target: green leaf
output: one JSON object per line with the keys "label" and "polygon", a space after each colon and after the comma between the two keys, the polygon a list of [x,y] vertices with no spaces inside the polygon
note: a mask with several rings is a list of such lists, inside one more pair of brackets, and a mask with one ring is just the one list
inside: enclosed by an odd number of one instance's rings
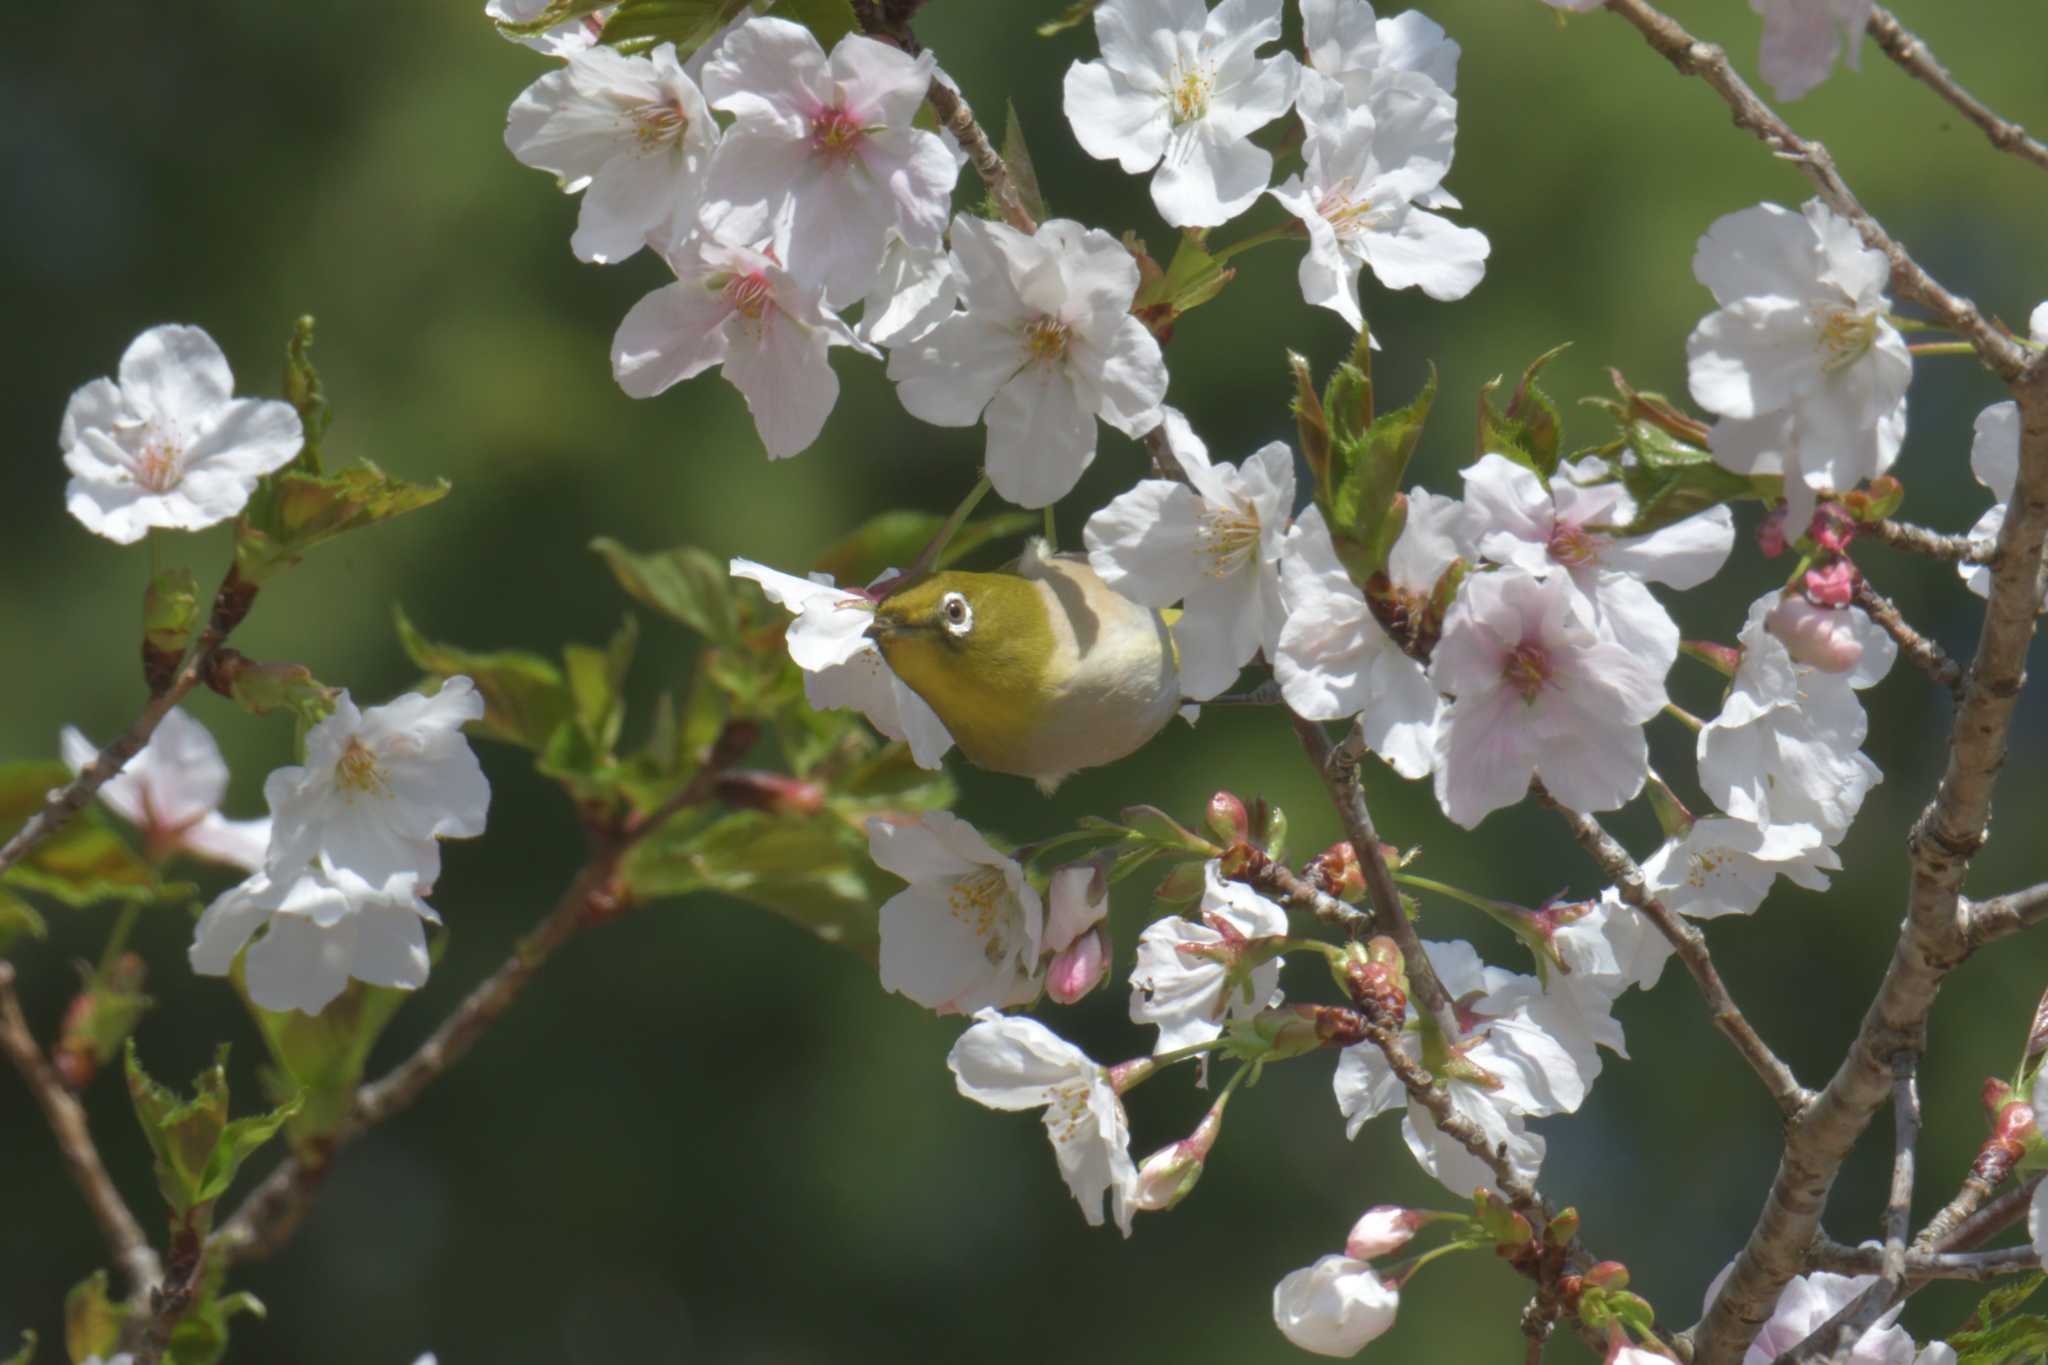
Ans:
{"label": "green leaf", "polygon": [[858,762],[831,785],[835,800],[845,798],[845,804],[886,805],[890,810],[917,811],[949,808],[957,798],[957,789],[950,776],[942,770],[925,769],[917,764],[905,742],[892,740]]}
{"label": "green leaf", "polygon": [[1983,1329],[1957,1333],[1949,1338],[1949,1343],[1956,1351],[1958,1365],[2039,1365],[2048,1359],[2048,1319],[2039,1315],[2027,1314],[2006,1319]]}
{"label": "green leaf", "polygon": [[[836,583],[864,585],[888,569],[910,566],[943,524],[943,516],[898,509],[874,515],[818,556],[814,568],[832,575]],[[947,568],[993,541],[1029,532],[1041,526],[1042,515],[1032,512],[1000,513],[963,524],[947,545],[934,568]]]}
{"label": "green leaf", "polygon": [[440,679],[459,674],[471,677],[485,703],[485,715],[473,725],[474,734],[542,751],[558,728],[573,719],[576,704],[560,669],[549,660],[523,651],[473,652],[429,641],[414,628],[401,608],[394,608],[397,630],[409,658],[422,670]]}
{"label": "green leaf", "polygon": [[849,0],[773,0],[772,11],[774,15],[800,24],[809,29],[828,52],[840,38],[859,29],[859,24]]}
{"label": "green leaf", "polygon": [[46,939],[46,926],[41,916],[24,900],[4,888],[0,888],[0,954],[6,953],[11,947],[15,938],[23,933],[37,940]]}
{"label": "green leaf", "polygon": [[126,1309],[112,1301],[107,1291],[108,1273],[100,1269],[66,1293],[64,1308],[66,1353],[75,1362],[92,1357],[109,1358],[117,1351]]}
{"label": "green leaf", "polygon": [[227,1191],[244,1161],[273,1137],[301,1108],[301,1100],[294,1095],[269,1113],[231,1120],[225,1126],[203,1170],[199,1188],[199,1202],[215,1201]]}
{"label": "green leaf", "polygon": [[[97,806],[84,809],[0,876],[6,886],[39,892],[76,909],[109,900],[146,902],[190,888],[160,887],[156,870],[113,831]],[[19,761],[0,764],[0,839],[11,835],[45,807],[49,792],[69,784],[73,775],[64,764],[52,761]]]}
{"label": "green leaf", "polygon": [[878,908],[887,895],[883,876],[868,857],[866,837],[833,815],[822,815],[804,821],[741,810],[694,830],[663,831],[637,845],[626,860],[622,875],[637,896],[651,898],[714,890],[783,915],[825,941],[849,949],[872,961],[878,954]]}
{"label": "green leaf", "polygon": [[296,322],[287,346],[283,383],[284,397],[299,413],[303,431],[303,445],[291,468],[317,477],[322,471],[319,446],[331,422],[331,412],[317,373],[310,359],[315,323],[312,315],[302,315]]}
{"label": "green leaf", "polygon": [[1000,155],[1009,172],[1020,203],[1035,220],[1042,222],[1051,217],[1042,193],[1025,137],[1024,131],[1013,101],[1006,101],[1005,133]]}
{"label": "green leaf", "polygon": [[1536,382],[1537,373],[1570,346],[1567,342],[1534,359],[1525,370],[1504,411],[1495,408],[1491,397],[1501,381],[1497,378],[1482,387],[1479,408],[1478,441],[1475,457],[1496,452],[1526,466],[1548,481],[1558,465],[1561,437],[1561,419],[1556,404]]}
{"label": "green leaf", "polygon": [[1121,811],[1122,823],[1132,836],[1165,848],[1199,855],[1205,858],[1218,856],[1221,851],[1212,842],[1189,830],[1163,811],[1149,805],[1136,805]]}
{"label": "green leaf", "polygon": [[184,1100],[149,1077],[142,1068],[131,1038],[126,1049],[126,1078],[136,1113],[154,1154],[159,1187],[171,1208],[182,1217],[209,1205],[227,1190],[243,1161],[269,1139],[300,1106],[296,1097],[267,1114],[229,1121],[225,1064],[228,1048],[221,1045],[214,1064],[195,1079],[193,1099]]}
{"label": "green leaf", "polygon": [[638,620],[629,614],[604,650],[574,643],[564,647],[564,669],[577,723],[596,754],[610,756],[623,724],[625,707],[622,687],[638,642]]}
{"label": "green leaf", "polygon": [[7,1358],[1,1365],[31,1365],[38,1341],[38,1335],[33,1330],[23,1329],[21,1336],[21,1347],[15,1354]]}
{"label": "green leaf", "polygon": [[[348,1114],[374,1044],[411,992],[353,981],[316,1016],[297,1011],[273,1012],[261,1008],[248,998],[243,974],[244,958],[237,957],[231,975],[259,1029],[274,1065],[265,1075],[266,1086],[275,1102],[299,1097],[300,1107],[291,1117],[288,1130],[295,1147],[333,1132]],[[437,960],[448,941],[445,932],[434,939],[429,955]]]}
{"label": "green leaf", "polygon": [[[678,59],[684,58],[711,39],[725,24],[747,10],[746,0],[625,0],[605,22],[601,41],[627,52],[645,51],[666,42],[675,44]],[[586,13],[601,5],[590,5],[575,12]],[[585,0],[567,0],[573,6],[582,7]]]}
{"label": "green leaf", "polygon": [[243,582],[253,587],[297,563],[312,548],[343,533],[367,528],[441,500],[452,487],[444,478],[428,485],[393,478],[368,461],[362,461],[334,476],[315,475],[288,469],[262,482],[237,524],[236,568]]}
{"label": "green leaf", "polygon": [[634,598],[686,626],[713,644],[732,645],[739,639],[739,624],[728,563],[693,545],[647,554],[632,551],[609,537],[598,537],[589,544],[605,561],[622,588]]}
{"label": "green leaf", "polygon": [[1043,22],[1036,26],[1035,32],[1042,37],[1052,37],[1063,31],[1079,26],[1090,18],[1099,0],[1074,0],[1056,18]]}
{"label": "green leaf", "polygon": [[244,1291],[224,1296],[207,1295],[189,1309],[172,1331],[166,1361],[171,1365],[214,1365],[225,1355],[229,1340],[228,1321],[244,1312],[260,1319],[266,1316],[266,1309],[253,1295]]}
{"label": "green leaf", "polygon": [[1319,489],[1318,498],[1340,559],[1362,592],[1383,568],[1406,523],[1406,499],[1399,489],[1437,395],[1437,374],[1432,365],[1427,382],[1415,399],[1402,408],[1373,416],[1361,434],[1350,435],[1348,420],[1341,416],[1348,407],[1355,416],[1371,411],[1369,389],[1361,395],[1347,374],[1333,380],[1325,399],[1328,410],[1337,419],[1333,424],[1331,487],[1327,502]]}
{"label": "green leaf", "polygon": [[1155,333],[1165,336],[1180,316],[1214,298],[1234,277],[1234,270],[1221,265],[1206,248],[1206,233],[1198,229],[1186,229],[1165,272],[1144,280],[1130,308]]}

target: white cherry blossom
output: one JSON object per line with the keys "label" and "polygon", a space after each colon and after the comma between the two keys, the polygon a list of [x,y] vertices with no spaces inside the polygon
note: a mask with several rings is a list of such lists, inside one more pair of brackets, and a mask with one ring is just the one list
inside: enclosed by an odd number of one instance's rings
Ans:
{"label": "white cherry blossom", "polygon": [[[549,56],[564,59],[589,49],[600,40],[604,24],[616,7],[607,6],[562,22],[534,36],[515,35],[500,29],[502,36]],[[531,23],[546,10],[549,0],[487,0],[484,9],[485,15],[499,25]]]}
{"label": "white cherry blossom", "polygon": [[[145,746],[97,791],[98,799],[140,831],[152,858],[179,851],[201,859],[254,871],[263,866],[270,838],[270,819],[229,820],[218,809],[226,794],[230,772],[210,731],[181,708],[168,711]],[[76,774],[96,757],[98,750],[79,730],[66,726],[59,739],[64,763]]]}
{"label": "white cherry blossom", "polygon": [[867,826],[873,862],[911,884],[882,905],[879,914],[881,985],[939,1013],[971,1013],[985,1007],[1024,1004],[1036,996],[1045,917],[1041,900],[1017,862],[995,851],[970,824],[946,812],[932,811],[915,820],[869,819]]}
{"label": "white cherry blossom", "polygon": [[936,769],[953,741],[933,709],[889,670],[874,642],[865,635],[874,618],[874,599],[856,590],[837,587],[828,574],[802,578],[736,557],[728,564],[731,575],[758,583],[770,599],[798,616],[786,633],[787,648],[804,675],[806,698],[818,710],[846,707],[858,710],[886,737],[907,741],[914,760],[922,767]]}
{"label": "white cherry blossom", "polygon": [[539,78],[515,100],[508,115],[504,141],[520,162],[556,174],[565,192],[583,194],[571,249],[579,259],[604,265],[627,259],[651,241],[661,244],[688,236],[720,133],[701,92],[679,60],[673,43],[663,43],[646,56],[629,56],[602,45],[571,53],[563,67]]}
{"label": "white cherry blossom", "polygon": [[997,494],[1022,507],[1043,507],[1069,493],[1096,453],[1096,417],[1134,438],[1158,423],[1168,377],[1156,338],[1128,311],[1139,284],[1138,267],[1126,249],[1107,233],[1067,220],[1047,220],[1032,234],[962,215],[951,232],[953,262],[965,306],[916,341],[891,351],[887,370],[907,411],[921,420],[942,426],[988,425],[986,469]]}
{"label": "white cherry blossom", "polygon": [[1226,1019],[1249,1017],[1267,1006],[1276,992],[1281,963],[1277,960],[1246,959],[1246,941],[1285,937],[1288,926],[1286,912],[1247,886],[1225,878],[1213,860],[1205,867],[1205,885],[1196,920],[1173,914],[1153,922],[1142,932],[1131,978],[1130,1017],[1134,1023],[1159,1027],[1154,1052],[1159,1054],[1219,1037]]}
{"label": "white cherry blossom", "polygon": [[1564,465],[1547,485],[1534,471],[1502,455],[1491,452],[1463,471],[1469,536],[1483,555],[1540,577],[1562,571],[1593,608],[1602,629],[1664,674],[1676,660],[1679,644],[1678,626],[1644,584],[1657,581],[1682,590],[1704,583],[1722,568],[1734,544],[1733,517],[1722,504],[1642,536],[1621,537],[1615,531],[1635,520],[1636,505],[1618,481],[1585,486],[1573,482]]}
{"label": "white cherry blossom", "polygon": [[374,985],[412,990],[426,981],[430,963],[423,926],[440,918],[419,896],[420,878],[410,869],[372,883],[346,867],[317,866],[281,878],[260,872],[218,897],[200,917],[188,955],[193,970],[203,975],[227,975],[235,956],[247,945],[244,980],[251,999],[264,1009],[318,1014],[353,978]]}
{"label": "white cherry blossom", "polygon": [[1399,1305],[1399,1291],[1383,1283],[1366,1262],[1336,1253],[1322,1256],[1314,1265],[1288,1273],[1273,1291],[1273,1316],[1278,1329],[1296,1346],[1311,1353],[1334,1357],[1350,1357],[1391,1328]]}
{"label": "white cherry blossom", "polygon": [[1275,653],[1285,612],[1281,601],[1279,563],[1295,492],[1293,453],[1284,442],[1269,442],[1237,465],[1210,463],[1207,450],[1178,410],[1168,407],[1163,418],[1169,445],[1187,480],[1145,479],[1089,518],[1083,533],[1091,565],[1106,584],[1132,600],[1157,608],[1183,602],[1183,616],[1174,624],[1182,693],[1192,700],[1205,700],[1226,689],[1259,650]]}
{"label": "white cherry blossom", "polygon": [[1437,800],[1451,819],[1470,828],[1492,811],[1520,801],[1533,777],[1540,777],[1561,802],[1582,810],[1613,810],[1637,794],[1647,776],[1647,746],[1640,727],[1667,703],[1661,670],[1596,629],[1581,598],[1562,574],[1540,580],[1511,567],[1469,577],[1446,616],[1429,674],[1438,689],[1454,697],[1438,732],[1435,776]]}
{"label": "white cherry blossom", "polygon": [[1882,679],[1896,656],[1897,644],[1858,608],[1846,609],[1864,645],[1858,663],[1847,672],[1833,673],[1798,663],[1765,624],[1779,599],[1774,590],[1754,602],[1739,640],[1742,655],[1719,715],[1700,730],[1697,742],[1700,783],[1709,798],[1729,816],[1758,825],[1811,825],[1830,846],[1841,841],[1869,789],[1883,777],[1875,763],[1858,751],[1867,731],[1867,718],[1854,691]]}
{"label": "white cherry blossom", "polygon": [[225,355],[207,333],[196,326],[162,325],[139,334],[122,355],[117,380],[95,379],[74,392],[65,409],[58,438],[70,479],[66,488],[66,509],[91,532],[123,545],[136,542],[154,528],[199,530],[239,514],[259,480],[296,458],[304,432],[297,411],[282,401],[233,398],[233,377]]}
{"label": "white cherry blossom", "polygon": [[[1820,1271],[1791,1277],[1743,1359],[1743,1365],[1766,1365],[1798,1344],[1878,1281],[1876,1276],[1848,1276]],[[1944,1343],[1934,1342],[1917,1351],[1911,1335],[1895,1324],[1901,1308],[1895,1307],[1881,1317],[1856,1340],[1846,1356],[1834,1357],[1845,1365],[1953,1365],[1956,1353]],[[1732,1262],[1709,1285],[1704,1299],[1710,1305],[1733,1268]]]}
{"label": "white cherry blossom", "polygon": [[1127,1238],[1131,1232],[1138,1173],[1130,1154],[1128,1123],[1109,1071],[1035,1020],[983,1010],[947,1056],[960,1094],[989,1108],[1014,1111],[1044,1107],[1044,1123],[1062,1174],[1091,1227],[1102,1225],[1105,1194],[1115,1223]]}
{"label": "white cherry blossom", "polygon": [[1821,891],[1829,888],[1828,872],[1841,870],[1840,859],[1815,826],[1793,822],[1761,826],[1749,821],[1717,816],[1698,819],[1683,838],[1670,840],[1641,865],[1650,889],[1669,909],[1700,919],[1755,912],[1780,874],[1805,889]]}
{"label": "white cherry blossom", "polygon": [[715,365],[744,397],[768,457],[781,458],[801,452],[815,440],[838,398],[839,385],[827,355],[832,346],[851,346],[867,354],[878,354],[824,306],[821,286],[801,284],[784,266],[777,243],[744,244],[701,233],[678,245],[667,257],[678,281],[649,293],[629,311],[616,332],[611,352],[615,379],[630,397],[649,398]]}
{"label": "white cherry blossom", "polygon": [[1723,417],[1710,441],[1717,461],[1740,475],[1783,474],[1789,525],[1804,525],[1817,491],[1845,491],[1888,470],[1904,438],[1911,356],[1901,335],[1886,319],[1889,265],[1883,254],[1865,246],[1853,227],[1817,199],[1797,213],[1769,202],[1722,217],[1701,238],[1692,269],[1721,307],[1698,324],[1688,341],[1690,390],[1697,402]]}
{"label": "white cherry blossom", "polygon": [[1342,83],[1354,103],[1365,104],[1393,72],[1410,71],[1425,75],[1446,94],[1454,94],[1460,48],[1437,23],[1415,9],[1390,18],[1377,18],[1367,0],[1300,0],[1307,66],[1324,76]]}
{"label": "white cherry blossom", "polygon": [[942,247],[924,251],[911,247],[901,236],[892,233],[879,270],[874,274],[864,298],[856,335],[873,346],[891,348],[918,340],[955,311],[961,287],[949,253]]}
{"label": "white cherry blossom", "polygon": [[1451,223],[1423,205],[1449,205],[1440,185],[1451,164],[1456,102],[1428,77],[1414,71],[1385,73],[1366,104],[1355,103],[1342,83],[1310,70],[1302,75],[1300,113],[1307,132],[1304,170],[1270,191],[1276,200],[1302,221],[1310,240],[1298,273],[1304,300],[1339,313],[1356,330],[1365,327],[1358,295],[1358,272],[1368,265],[1385,288],[1418,286],[1432,298],[1455,301],[1479,283],[1490,248],[1483,233]]}
{"label": "white cherry blossom", "polygon": [[911,126],[932,82],[936,61],[930,52],[914,57],[899,48],[854,32],[841,37],[828,56],[808,28],[782,18],[754,18],[732,31],[703,70],[704,91],[713,106],[736,116],[712,168],[705,213],[714,220],[731,213],[758,224],[789,218],[786,261],[799,280],[823,285],[827,301],[838,308],[867,295],[893,233],[915,252],[937,253],[941,248],[958,167],[951,152],[937,135]]}
{"label": "white cherry blossom", "polygon": [[1759,70],[1779,100],[1796,100],[1828,77],[1847,37],[1847,65],[1857,69],[1861,39],[1875,0],[1750,0],[1751,9],[1764,18],[1759,51]]}
{"label": "white cherry blossom", "polygon": [[[1272,663],[1288,705],[1304,718],[1327,721],[1358,717],[1366,743],[1404,777],[1424,777],[1434,768],[1436,735],[1444,704],[1421,662],[1410,657],[1386,632],[1339,559],[1320,509],[1311,505],[1296,520],[1284,543],[1280,587],[1287,614]],[[1408,494],[1408,519],[1387,563],[1390,586],[1404,610],[1423,611],[1443,570],[1470,551],[1462,539],[1463,516],[1457,500],[1440,497],[1418,487]]]}
{"label": "white cherry blossom", "polygon": [[1614,1001],[1627,990],[1654,987],[1674,949],[1646,917],[1623,900],[1611,886],[1574,918],[1555,927],[1550,940],[1567,971],[1549,971],[1543,983],[1544,994],[1566,1002],[1583,1021],[1587,1034],[1601,1046],[1626,1057],[1621,1029],[1610,1013]]}
{"label": "white cherry blossom", "polygon": [[280,767],[268,776],[264,790],[273,820],[266,870],[280,897],[299,894],[295,884],[316,866],[337,888],[343,869],[371,887],[384,888],[402,872],[413,876],[418,893],[429,893],[440,871],[440,837],[471,838],[484,832],[490,788],[460,727],[484,716],[484,700],[467,676],[447,677],[435,695],[407,693],[383,705],[360,711],[346,690],[339,695],[334,713],[307,732],[304,765]]}
{"label": "white cherry blossom", "polygon": [[[1969,530],[1970,540],[1995,541],[2001,531],[2019,471],[2020,421],[2016,402],[2006,401],[1986,407],[1975,419],[1970,458],[1971,468],[1978,481],[1991,492],[1996,501]],[[1957,571],[1971,592],[1988,599],[1992,570],[1985,564],[1958,563]]]}
{"label": "white cherry blossom", "polygon": [[1182,227],[1215,227],[1242,213],[1268,188],[1273,164],[1271,154],[1249,142],[1249,134],[1284,114],[1294,101],[1300,66],[1290,53],[1259,56],[1257,50],[1281,38],[1281,0],[1223,0],[1212,12],[1199,0],[1103,0],[1093,12],[1103,60],[1073,63],[1065,76],[1064,107],[1079,143],[1093,158],[1118,161],[1125,173],[1141,174],[1158,166],[1150,185],[1154,204],[1167,223]]}

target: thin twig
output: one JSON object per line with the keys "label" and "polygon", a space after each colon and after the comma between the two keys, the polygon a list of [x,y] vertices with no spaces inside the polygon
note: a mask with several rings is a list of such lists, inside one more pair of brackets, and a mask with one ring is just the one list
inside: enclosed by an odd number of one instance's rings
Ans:
{"label": "thin twig", "polygon": [[41,1108],[66,1165],[91,1210],[112,1255],[126,1277],[132,1293],[139,1295],[158,1283],[162,1273],[160,1262],[137,1218],[122,1199],[98,1153],[82,1107],[49,1064],[27,1023],[14,987],[15,971],[10,963],[0,959],[0,1049],[6,1052]]}
{"label": "thin twig", "polygon": [[[1933,1280],[1987,1281],[2039,1269],[2040,1262],[2030,1246],[2015,1246],[1984,1252],[1907,1253],[1904,1261],[1905,1279],[1909,1290]],[[1870,1246],[1851,1247],[1829,1241],[1814,1248],[1807,1258],[1810,1268],[1845,1275],[1875,1275],[1881,1273],[1884,1249]]]}
{"label": "thin twig", "polygon": [[1446,1041],[1460,1037],[1451,1000],[1404,909],[1367,806],[1358,771],[1361,754],[1348,737],[1342,746],[1333,746],[1319,724],[1289,713],[1300,743],[1325,784],[1360,867],[1373,908],[1372,930],[1390,937],[1401,949],[1414,1003],[1432,1019]]}
{"label": "thin twig", "polygon": [[1436,1127],[1463,1147],[1492,1173],[1498,1186],[1516,1210],[1524,1213],[1540,1229],[1547,1216],[1534,1186],[1514,1171],[1503,1150],[1494,1148],[1478,1125],[1457,1111],[1446,1089],[1409,1055],[1400,1038],[1375,1021],[1367,1021],[1366,1036],[1381,1053],[1410,1096],[1429,1113]]}
{"label": "thin twig", "polygon": [[1888,10],[1880,6],[1872,8],[1866,27],[1879,46],[1900,67],[1925,84],[1978,127],[1999,150],[2015,155],[2041,169],[2048,170],[2048,147],[2030,136],[2023,126],[2003,118],[1965,91],[1940,64],[1924,41],[1903,27]]}
{"label": "thin twig", "polygon": [[1318,889],[1300,878],[1286,866],[1261,854],[1251,860],[1230,878],[1254,888],[1285,906],[1309,913],[1354,937],[1362,937],[1371,932],[1374,917]]}
{"label": "thin twig", "polygon": [[1862,525],[1859,532],[1891,548],[1946,562],[1980,564],[1989,563],[1996,548],[1991,540],[1974,540],[1966,536],[1944,534],[1913,524],[1890,519]]}
{"label": "thin twig", "polygon": [[1971,950],[2048,920],[2048,881],[2028,888],[1981,901],[1967,902],[1963,908],[1967,940]]}
{"label": "thin twig", "polygon": [[2028,370],[2029,352],[1986,320],[1969,300],[1957,296],[1927,274],[1861,205],[1836,168],[1824,144],[1800,137],[1737,75],[1720,46],[1703,42],[1646,0],[1607,0],[1607,7],[1638,29],[1650,46],[1682,74],[1700,78],[1729,106],[1737,126],[1751,133],[1779,157],[1794,163],[1815,187],[1823,201],[1852,224],[1868,246],[1885,254],[1890,265],[1892,288],[1901,296],[1925,307],[1947,328],[1970,341],[1986,365],[2009,382],[2015,382]]}
{"label": "thin twig", "polygon": [[2026,1216],[2033,1196],[2045,1176],[2037,1174],[2010,1188],[1943,1226],[1944,1220],[1938,1215],[1916,1240],[1914,1252],[1953,1252],[1971,1249],[1994,1237]]}
{"label": "thin twig", "polygon": [[1674,914],[1652,894],[1638,865],[1594,818],[1562,804],[1537,782],[1533,789],[1538,800],[1564,817],[1575,838],[1614,883],[1623,900],[1643,914],[1669,942],[1694,979],[1715,1027],[1724,1034],[1765,1086],[1781,1113],[1791,1118],[1813,1098],[1791,1070],[1761,1038],[1732,997],[1713,962],[1703,934],[1689,922]]}
{"label": "thin twig", "polygon": [[1963,692],[1963,669],[1939,644],[1921,634],[1907,622],[1894,603],[1873,588],[1867,579],[1859,578],[1854,589],[1855,601],[1897,644],[1906,659],[1959,702]]}

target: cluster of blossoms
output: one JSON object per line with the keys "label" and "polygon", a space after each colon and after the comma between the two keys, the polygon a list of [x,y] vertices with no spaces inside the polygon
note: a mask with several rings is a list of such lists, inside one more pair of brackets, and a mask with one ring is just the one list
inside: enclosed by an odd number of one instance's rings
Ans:
{"label": "cluster of blossoms", "polygon": [[[951,211],[962,155],[949,137],[913,126],[928,91],[946,80],[932,59],[856,33],[826,49],[800,24],[760,16],[739,21],[681,61],[671,44],[634,57],[587,42],[588,25],[570,24],[537,43],[564,63],[518,96],[507,120],[509,150],[583,198],[571,248],[586,262],[615,263],[651,247],[677,276],[630,310],[613,341],[613,372],[628,394],[646,398],[716,365],[743,394],[770,456],[791,456],[814,442],[839,395],[828,354],[835,346],[880,355],[907,411],[937,426],[987,426],[986,469],[998,493],[1024,507],[1046,506],[1070,491],[1095,454],[1099,420],[1134,438],[1159,425],[1168,376],[1157,339],[1131,312],[1142,278],[1134,255],[1108,233],[1056,218],[1029,230]],[[1211,12],[1197,0],[1107,0],[1094,11],[1103,59],[1075,63],[1066,77],[1066,113],[1083,148],[1136,174],[1155,168],[1154,199],[1170,225],[1201,229],[1226,223],[1269,194],[1295,217],[1310,246],[1300,271],[1304,298],[1362,325],[1357,276],[1368,265],[1385,285],[1459,299],[1481,279],[1487,240],[1437,214],[1457,202],[1441,185],[1453,155],[1456,45],[1419,13],[1378,21],[1362,0],[1302,0],[1306,60],[1259,52],[1280,38],[1280,0],[1226,0]],[[1292,110],[1305,130],[1305,169],[1274,186],[1272,157],[1248,136]]]}

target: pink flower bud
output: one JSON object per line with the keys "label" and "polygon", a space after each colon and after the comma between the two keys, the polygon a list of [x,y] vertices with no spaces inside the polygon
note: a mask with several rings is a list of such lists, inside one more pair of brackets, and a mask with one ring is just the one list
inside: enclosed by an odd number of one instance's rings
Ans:
{"label": "pink flower bud", "polygon": [[1849,560],[1837,559],[1823,568],[1809,570],[1805,576],[1804,586],[1807,597],[1815,603],[1825,606],[1841,607],[1849,604],[1853,597],[1858,575],[1854,565]]}
{"label": "pink flower bud", "polygon": [[1808,530],[1808,535],[1825,550],[1837,555],[1845,554],[1858,529],[1853,516],[1845,509],[1833,503],[1824,503],[1816,509]]}
{"label": "pink flower bud", "polygon": [[1189,1194],[1199,1180],[1205,1166],[1204,1156],[1191,1150],[1193,1143],[1178,1141],[1156,1151],[1139,1165],[1136,1189],[1131,1202],[1139,1211],[1156,1212],[1173,1208]]}
{"label": "pink flower bud", "polygon": [[1046,992],[1057,1004],[1070,1005],[1084,997],[1108,977],[1110,966],[1110,945],[1106,932],[1099,926],[1091,929],[1055,955],[1046,973]]}
{"label": "pink flower bud", "polygon": [[1787,545],[1784,529],[1786,506],[1782,501],[1769,512],[1759,527],[1757,537],[1760,550],[1768,558],[1775,558],[1784,553]]}
{"label": "pink flower bud", "polygon": [[1846,611],[1818,606],[1802,597],[1792,596],[1781,600],[1766,619],[1766,628],[1783,643],[1794,660],[1829,673],[1847,672],[1859,662],[1863,650],[1852,629],[1850,616]]}
{"label": "pink flower bud", "polygon": [[1422,1224],[1426,1215],[1399,1206],[1376,1206],[1364,1212],[1351,1229],[1346,1246],[1346,1254],[1355,1259],[1365,1261],[1395,1252],[1407,1243]]}

